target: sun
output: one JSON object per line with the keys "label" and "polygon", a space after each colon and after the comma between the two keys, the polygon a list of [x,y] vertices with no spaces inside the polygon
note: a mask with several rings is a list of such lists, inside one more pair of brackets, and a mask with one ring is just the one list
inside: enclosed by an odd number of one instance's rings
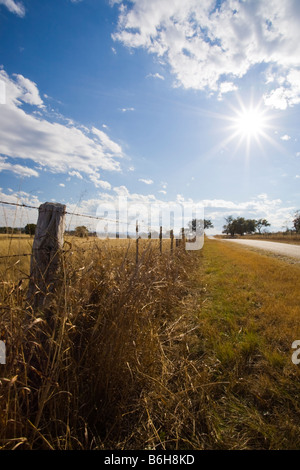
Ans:
{"label": "sun", "polygon": [[251,137],[257,138],[264,133],[266,126],[266,120],[262,111],[258,109],[253,109],[249,108],[251,109],[244,110],[238,113],[234,120],[235,121],[234,126],[236,133],[242,137],[253,138]]}
{"label": "sun", "polygon": [[226,118],[230,123],[229,127],[227,128],[228,136],[225,142],[236,141],[236,150],[245,148],[245,155],[247,160],[250,155],[252,144],[258,145],[261,155],[264,151],[264,147],[263,143],[267,141],[272,144],[274,144],[274,142],[270,135],[270,131],[272,131],[273,127],[270,122],[273,118],[270,114],[268,110],[261,101],[255,104],[252,102],[247,105],[239,98],[239,107],[231,106],[232,113],[227,115]]}
{"label": "sun", "polygon": [[279,125],[278,120],[278,114],[271,111],[265,104],[263,98],[259,100],[255,100],[253,96],[248,97],[248,102],[244,101],[240,95],[236,94],[233,100],[226,99],[224,105],[224,109],[222,113],[210,112],[209,115],[221,123],[217,127],[220,137],[216,142],[211,151],[211,155],[228,154],[229,159],[244,159],[247,166],[252,158],[268,158],[270,146],[274,147],[279,150],[283,150],[275,137]]}

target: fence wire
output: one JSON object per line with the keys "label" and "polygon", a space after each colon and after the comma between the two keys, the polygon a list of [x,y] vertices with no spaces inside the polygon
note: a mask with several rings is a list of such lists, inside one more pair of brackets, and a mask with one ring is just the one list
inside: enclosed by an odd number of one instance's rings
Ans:
{"label": "fence wire", "polygon": [[[149,227],[144,224],[141,224],[137,222],[135,223],[121,220],[117,219],[111,219],[106,217],[94,216],[86,214],[82,214],[73,212],[65,211],[65,214],[68,215],[78,217],[88,218],[90,219],[106,221],[120,224],[124,224],[124,225],[136,227],[136,224],[138,223],[139,228],[143,227],[144,228]],[[9,205],[18,207],[34,209],[39,210],[39,207],[25,204],[23,203],[16,203],[4,201],[0,201],[0,204]]]}
{"label": "fence wire", "polygon": [[[138,220],[136,223],[121,220],[117,219],[112,219],[105,217],[94,216],[86,214],[81,214],[73,212],[65,211],[65,214],[71,216],[80,217],[116,223],[117,224],[130,226],[135,227],[136,235],[136,239],[138,239],[138,233],[139,229],[143,228],[149,231],[149,226],[144,224],[140,224]],[[23,203],[16,203],[0,200],[0,204],[5,205],[24,208],[39,210],[39,207]],[[25,254],[4,255],[0,255],[0,259],[20,257],[32,256],[32,253],[23,253]],[[67,250],[70,251],[77,252],[81,250],[71,250]],[[116,239],[128,239],[122,237]]]}

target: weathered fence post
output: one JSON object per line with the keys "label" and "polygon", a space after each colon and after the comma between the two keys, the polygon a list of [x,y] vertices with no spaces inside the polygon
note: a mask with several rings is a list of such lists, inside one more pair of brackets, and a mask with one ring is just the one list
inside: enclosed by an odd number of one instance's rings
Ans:
{"label": "weathered fence post", "polygon": [[162,226],[160,226],[159,241],[160,239],[160,252],[162,255]]}
{"label": "weathered fence post", "polygon": [[59,276],[61,265],[61,255],[63,247],[63,239],[65,227],[65,220],[66,206],[59,203],[52,203],[46,202],[39,207],[39,214],[32,251],[30,274],[30,279],[28,289],[27,300],[34,309],[40,308],[45,306],[49,294],[53,293],[60,281]]}
{"label": "weathered fence post", "polygon": [[173,249],[174,235],[173,229],[170,230],[170,235],[171,243],[170,245],[171,253],[173,253]]}
{"label": "weathered fence post", "polygon": [[186,242],[185,235],[185,230],[183,226],[182,231],[182,244],[184,249],[185,247],[185,240]]}
{"label": "weathered fence post", "polygon": [[184,228],[181,228],[181,238],[176,238],[176,247],[181,247],[181,245],[184,249],[185,248],[185,244],[186,240],[185,237],[185,233]]}
{"label": "weathered fence post", "polygon": [[139,231],[138,226],[138,221],[136,221],[136,264],[138,264],[139,252],[139,240],[138,229]]}

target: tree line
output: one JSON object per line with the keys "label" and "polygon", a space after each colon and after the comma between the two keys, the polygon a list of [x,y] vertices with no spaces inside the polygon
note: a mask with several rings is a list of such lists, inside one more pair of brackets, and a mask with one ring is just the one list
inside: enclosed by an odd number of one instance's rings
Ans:
{"label": "tree line", "polygon": [[10,226],[4,226],[0,227],[0,234],[24,234],[31,235],[31,236],[35,234],[36,226],[36,224],[28,224],[24,227],[18,228],[8,227]]}
{"label": "tree line", "polygon": [[263,228],[272,225],[265,219],[245,219],[244,217],[240,217],[234,218],[231,215],[225,218],[226,223],[223,227],[222,233],[233,236],[237,234],[239,235],[250,234],[257,232],[260,234]]}
{"label": "tree line", "polygon": [[[243,217],[234,217],[231,215],[225,218],[226,223],[223,227],[222,233],[232,236],[237,235],[241,235],[257,233],[261,234],[266,228],[272,226],[265,218],[255,219],[246,219]],[[186,235],[191,235],[198,231],[201,233],[204,230],[209,229],[214,227],[212,221],[209,219],[200,220],[198,219],[194,219],[188,223],[187,229],[182,229]],[[0,234],[27,234],[32,236],[35,235],[36,228],[36,224],[28,224],[23,228],[0,227]],[[74,235],[78,237],[86,237],[92,235],[97,235],[94,233],[90,233],[86,226],[77,226],[74,230],[66,232],[70,235]],[[294,215],[292,232],[300,233],[300,211],[296,211]]]}
{"label": "tree line", "polygon": [[[225,217],[226,224],[223,227],[222,233],[232,236],[236,235],[240,235],[257,233],[261,234],[263,230],[272,225],[264,218],[257,219],[246,219],[242,217],[235,217],[231,216]],[[296,233],[300,233],[300,211],[297,211],[294,215],[293,223],[293,227],[292,231],[295,231]]]}

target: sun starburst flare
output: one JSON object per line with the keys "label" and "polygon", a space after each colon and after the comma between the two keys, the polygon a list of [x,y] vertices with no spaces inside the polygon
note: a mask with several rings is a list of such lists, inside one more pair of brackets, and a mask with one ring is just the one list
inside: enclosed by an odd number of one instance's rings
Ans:
{"label": "sun starburst flare", "polygon": [[[279,143],[273,136],[278,126],[275,125],[276,115],[267,108],[262,101],[256,102],[252,98],[249,103],[245,103],[240,96],[237,96],[237,104],[228,103],[230,110],[225,114],[214,114],[214,117],[222,121],[226,121],[227,125],[220,127],[223,133],[227,134],[225,138],[219,141],[210,154],[218,154],[221,150],[227,148],[228,144],[233,144],[231,155],[231,159],[238,153],[239,156],[244,155],[245,161],[249,163],[250,157],[252,155],[268,158],[266,143],[283,151]],[[258,152],[252,153],[256,145]]]}
{"label": "sun starburst flare", "polygon": [[258,109],[250,109],[252,108],[239,112],[235,118],[233,118],[234,123],[233,126],[235,129],[237,134],[242,137],[251,138],[258,138],[258,136],[264,134],[267,123],[266,117],[262,111]]}

